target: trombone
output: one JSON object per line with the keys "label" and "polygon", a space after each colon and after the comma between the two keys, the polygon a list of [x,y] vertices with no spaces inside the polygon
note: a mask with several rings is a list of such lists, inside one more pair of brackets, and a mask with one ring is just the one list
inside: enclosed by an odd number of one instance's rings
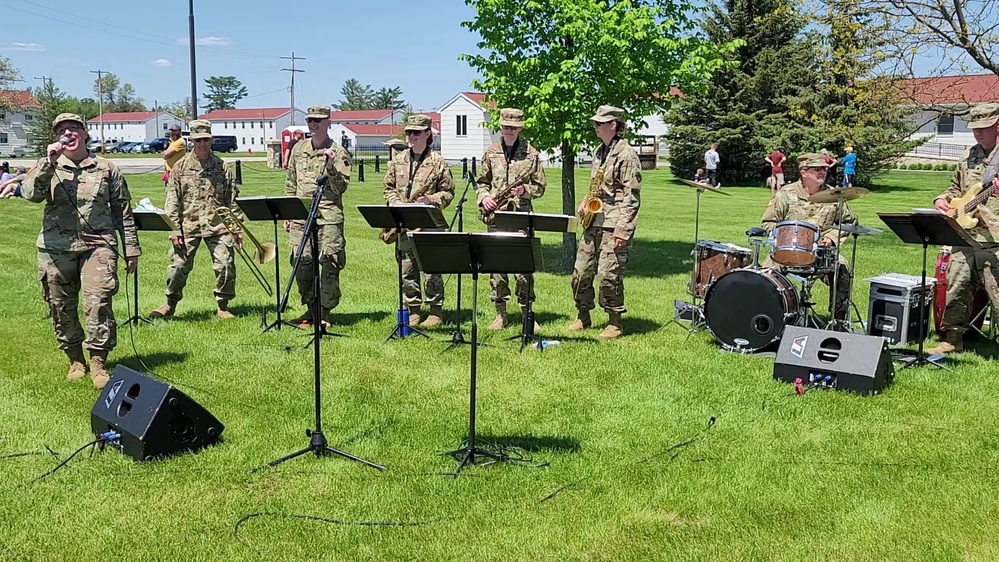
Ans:
{"label": "trombone", "polygon": [[231,234],[243,234],[255,247],[254,256],[250,257],[246,249],[241,245],[235,245],[237,251],[268,296],[273,296],[273,288],[257,264],[263,265],[274,259],[276,255],[276,249],[274,244],[269,242],[261,243],[246,227],[243,221],[228,207],[217,207],[214,212],[214,218],[226,226]]}

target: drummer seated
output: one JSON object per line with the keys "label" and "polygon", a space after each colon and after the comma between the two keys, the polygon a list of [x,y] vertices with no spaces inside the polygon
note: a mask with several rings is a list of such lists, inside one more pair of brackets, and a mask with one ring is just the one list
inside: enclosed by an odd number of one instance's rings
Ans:
{"label": "drummer seated", "polygon": [[819,153],[804,153],[797,158],[800,175],[799,181],[784,185],[770,202],[761,220],[762,226],[771,236],[773,251],[762,266],[779,268],[783,273],[792,268],[816,276],[831,287],[835,269],[840,270],[835,303],[830,298],[830,310],[837,319],[846,319],[849,311],[849,291],[852,275],[845,259],[840,255],[837,268],[813,267],[818,260],[818,247],[837,247],[849,234],[837,232],[837,224],[856,224],[856,219],[846,203],[842,203],[842,213],[838,203],[812,203],[809,198],[822,190],[829,166]]}

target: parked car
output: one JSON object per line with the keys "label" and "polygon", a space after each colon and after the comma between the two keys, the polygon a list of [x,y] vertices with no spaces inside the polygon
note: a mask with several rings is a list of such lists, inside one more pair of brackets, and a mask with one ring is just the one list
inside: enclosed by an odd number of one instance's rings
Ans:
{"label": "parked car", "polygon": [[122,153],[128,153],[133,146],[138,143],[128,141],[130,142],[122,142],[116,145],[111,148],[111,152]]}
{"label": "parked car", "polygon": [[99,140],[90,140],[86,145],[88,150],[95,153],[100,153],[106,151],[106,144]]}
{"label": "parked car", "polygon": [[237,150],[236,136],[214,136],[212,143],[212,150],[215,152],[226,152],[231,153]]}
{"label": "parked car", "polygon": [[8,156],[16,158],[21,158],[26,156],[26,151],[24,147],[20,146],[15,146],[7,148],[0,150],[0,156]]}
{"label": "parked car", "polygon": [[150,152],[161,152],[167,149],[170,143],[169,139],[164,137],[160,137],[147,141],[148,148]]}
{"label": "parked car", "polygon": [[145,147],[146,143],[142,142],[136,142],[129,147],[127,151],[128,153],[139,154],[145,152]]}

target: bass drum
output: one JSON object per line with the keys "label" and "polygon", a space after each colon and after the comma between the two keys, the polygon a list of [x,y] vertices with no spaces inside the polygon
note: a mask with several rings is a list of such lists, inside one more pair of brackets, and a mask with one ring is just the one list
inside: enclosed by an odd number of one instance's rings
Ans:
{"label": "bass drum", "polygon": [[721,277],[709,287],[704,303],[704,317],[709,331],[726,349],[742,352],[754,352],[766,348],[779,340],[786,326],[793,323],[801,313],[797,290],[785,276],[773,269],[751,269],[745,268],[732,271]]}
{"label": "bass drum", "polygon": [[[948,283],[947,274],[950,264],[950,258],[952,250],[950,246],[944,246],[940,251],[936,265],[935,274],[936,283],[934,287],[935,297],[933,302],[934,308],[934,325],[938,335],[943,337],[943,318],[946,307]],[[971,319],[975,319],[974,326],[981,331],[984,324],[985,315],[980,313],[989,303],[987,292],[982,288],[977,291],[974,296],[971,309]]]}

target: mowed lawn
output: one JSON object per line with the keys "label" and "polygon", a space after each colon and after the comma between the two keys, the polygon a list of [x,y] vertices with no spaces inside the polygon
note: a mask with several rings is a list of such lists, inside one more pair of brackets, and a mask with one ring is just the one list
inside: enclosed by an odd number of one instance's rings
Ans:
{"label": "mowed lawn", "polygon": [[[573,340],[564,328],[574,315],[569,278],[558,265],[560,235],[543,234],[547,270],[537,276],[537,309],[544,336],[562,345],[519,353],[509,330],[482,334],[489,345],[479,350],[478,429],[480,439],[508,447],[525,462],[468,468],[457,480],[444,476],[456,463],[439,453],[459,446],[468,432],[469,346],[445,352],[451,328],[433,331],[435,338],[384,342],[394,325],[396,295],[394,253],[363,222],[353,205],[382,203],[381,183],[368,163],[366,183],[353,183],[347,194],[347,263],[335,329],[348,336],[322,342],[323,422],[330,444],[389,467],[382,473],[340,458],[306,456],[261,472],[248,470],[308,444],[303,430],[313,427],[312,355],[303,332],[260,332],[260,308],[272,303],[240,262],[236,321],[215,319],[210,259],[202,248],[176,319],[120,331],[112,361],[151,372],[187,393],[226,424],[223,443],[198,453],[141,463],[113,451],[80,456],[40,482],[35,479],[90,439],[90,411],[97,395],[88,382],[65,381],[66,359],[56,348],[37,280],[35,245],[42,207],[19,200],[0,201],[0,284],[0,472],[0,560],[678,560],[997,560],[999,552],[995,345],[978,339],[970,352],[946,360],[953,370],[902,369],[886,393],[870,397],[817,389],[800,396],[772,378],[773,358],[724,354],[706,330],[689,337],[685,328],[668,324],[690,274],[695,194],[662,170],[646,174],[641,217],[627,276],[626,338],[608,344],[595,339],[607,316],[595,312],[596,327]],[[864,225],[883,228],[875,213],[926,207],[949,182],[949,173],[894,172],[876,182],[869,197],[850,204]],[[746,245],[744,229],[757,224],[770,195],[764,187],[730,187],[731,198],[708,193],[701,198],[701,237]],[[904,245],[889,232],[859,239],[855,300],[866,316],[869,277],[887,272],[919,274],[922,248]],[[143,315],[162,303],[168,241],[162,233],[142,233],[139,306]],[[243,195],[281,194],[284,176],[253,162],[244,167]],[[164,196],[158,174],[128,176],[134,203],[146,196],[162,207]],[[558,172],[552,169],[540,212],[560,209]],[[479,325],[484,328],[493,316],[486,278],[479,283]],[[114,304],[119,321],[130,316],[124,285]],[[254,223],[251,230],[264,241],[272,238],[270,224]],[[465,225],[482,231],[471,203],[466,206]],[[287,240],[282,233],[282,286],[287,282]],[[454,308],[456,279],[447,280],[448,311]],[[820,284],[814,298],[824,316],[827,290]],[[462,280],[467,321],[472,283]],[[585,193],[585,171],[579,171],[577,193]]]}

